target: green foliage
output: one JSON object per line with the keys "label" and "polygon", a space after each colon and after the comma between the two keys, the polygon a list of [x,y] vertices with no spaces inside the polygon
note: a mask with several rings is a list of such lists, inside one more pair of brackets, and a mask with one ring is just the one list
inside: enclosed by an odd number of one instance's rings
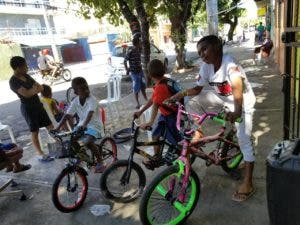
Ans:
{"label": "green foliage", "polygon": [[1,54],[0,66],[1,70],[0,71],[0,80],[6,80],[10,78],[13,72],[11,68],[10,67],[10,58],[13,56],[23,56],[20,46],[16,44],[0,44],[0,56]]}

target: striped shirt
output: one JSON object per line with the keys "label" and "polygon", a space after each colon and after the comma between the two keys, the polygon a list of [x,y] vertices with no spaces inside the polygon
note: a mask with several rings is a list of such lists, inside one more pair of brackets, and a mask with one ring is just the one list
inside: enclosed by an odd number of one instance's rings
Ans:
{"label": "striped shirt", "polygon": [[129,70],[132,72],[137,73],[142,71],[141,60],[141,54],[139,50],[136,48],[134,47],[130,49],[129,50],[126,55],[125,58],[126,64],[128,60],[129,62]]}

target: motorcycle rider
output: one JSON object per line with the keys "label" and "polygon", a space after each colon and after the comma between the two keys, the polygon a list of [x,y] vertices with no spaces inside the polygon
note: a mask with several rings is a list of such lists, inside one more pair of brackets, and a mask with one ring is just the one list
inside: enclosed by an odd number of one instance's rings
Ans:
{"label": "motorcycle rider", "polygon": [[45,76],[45,72],[47,72],[47,71],[51,69],[49,67],[48,69],[47,61],[46,57],[43,54],[41,50],[37,53],[39,53],[39,57],[37,59],[37,63],[38,67],[41,72],[42,75]]}
{"label": "motorcycle rider", "polygon": [[51,75],[52,77],[56,77],[57,76],[56,72],[58,71],[58,67],[57,67],[53,57],[49,54],[50,52],[50,50],[48,49],[43,49],[42,53],[43,55],[46,59],[47,66],[51,71]]}

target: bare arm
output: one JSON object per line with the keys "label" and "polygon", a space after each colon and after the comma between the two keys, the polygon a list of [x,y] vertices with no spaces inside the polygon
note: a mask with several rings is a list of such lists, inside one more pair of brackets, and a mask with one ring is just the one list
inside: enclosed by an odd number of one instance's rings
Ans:
{"label": "bare arm", "polygon": [[149,121],[146,123],[141,125],[140,127],[144,129],[147,127],[152,126],[154,123],[155,119],[157,115],[159,106],[157,104],[153,103],[152,108],[151,116]]}
{"label": "bare arm", "polygon": [[125,58],[124,60],[124,66],[126,71],[126,75],[130,74],[129,73],[129,69],[127,64],[127,60]]}
{"label": "bare arm", "polygon": [[32,87],[33,88],[27,89],[23,87],[21,87],[18,89],[17,90],[18,93],[26,98],[29,98],[42,91],[43,89],[42,85],[38,84],[39,83],[34,83]]}
{"label": "bare arm", "polygon": [[173,100],[179,100],[186,96],[194,96],[200,94],[203,88],[202,86],[195,86],[195,87],[179,92],[171,97],[170,99]]}
{"label": "bare arm", "polygon": [[242,113],[243,95],[243,82],[242,77],[238,76],[237,76],[232,79],[232,91],[234,99],[234,106],[235,110],[234,112],[230,112],[226,114],[226,119],[232,122],[236,120],[237,118],[241,117]]}
{"label": "bare arm", "polygon": [[56,130],[60,130],[62,126],[63,127],[65,125],[66,121],[72,121],[70,120],[74,117],[70,114],[65,114],[61,120],[58,125],[55,129]]}
{"label": "bare arm", "polygon": [[139,118],[141,114],[145,111],[150,107],[151,107],[153,103],[152,99],[153,98],[149,99],[147,103],[145,103],[147,104],[143,106],[143,108],[138,111],[134,113],[134,116],[137,118]]}

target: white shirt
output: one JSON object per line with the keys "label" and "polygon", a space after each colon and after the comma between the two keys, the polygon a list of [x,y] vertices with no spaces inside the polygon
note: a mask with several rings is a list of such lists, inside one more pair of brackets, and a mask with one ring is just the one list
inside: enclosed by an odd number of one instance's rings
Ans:
{"label": "white shirt", "polygon": [[209,64],[203,63],[201,66],[197,83],[198,86],[204,86],[209,85],[213,87],[219,97],[230,110],[230,111],[234,111],[234,100],[232,92],[232,84],[231,80],[237,76],[241,76],[243,83],[243,108],[246,113],[249,110],[253,110],[255,103],[256,99],[251,86],[249,82],[243,69],[235,62],[234,58],[229,55],[225,54],[223,56],[221,65],[218,71],[214,72],[214,64]]}
{"label": "white shirt", "polygon": [[96,130],[98,134],[97,134],[96,138],[99,138],[104,136],[103,126],[102,121],[100,116],[101,116],[99,109],[99,105],[95,97],[91,95],[85,100],[84,106],[80,104],[79,96],[78,96],[72,101],[70,106],[68,109],[67,114],[74,115],[76,112],[79,118],[79,122],[77,126],[82,126],[87,117],[89,112],[93,110],[93,115],[90,121],[87,126],[88,129],[92,129]]}

